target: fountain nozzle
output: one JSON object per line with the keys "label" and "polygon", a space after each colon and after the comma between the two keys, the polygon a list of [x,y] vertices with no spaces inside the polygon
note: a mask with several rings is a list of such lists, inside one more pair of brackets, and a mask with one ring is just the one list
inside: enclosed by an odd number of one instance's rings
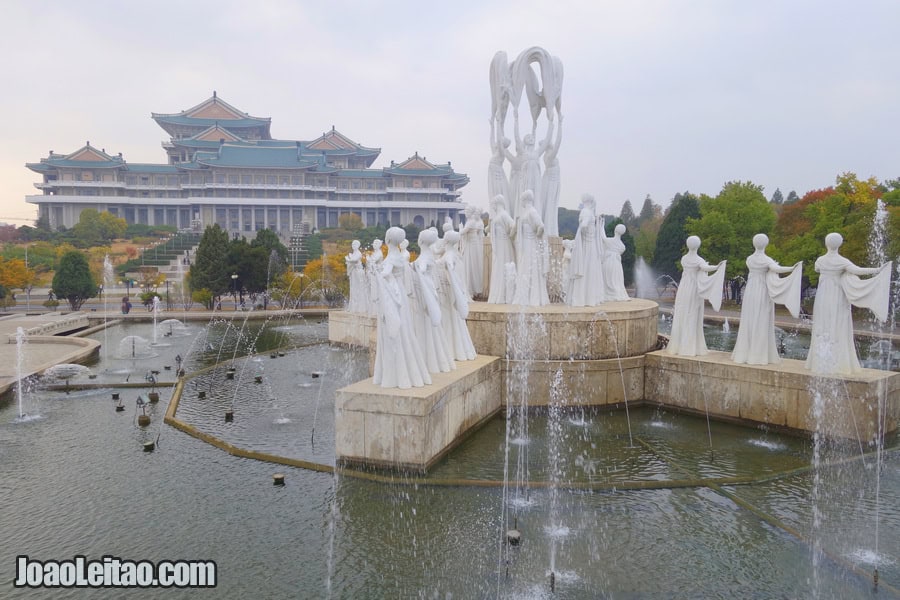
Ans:
{"label": "fountain nozzle", "polygon": [[555,593],[555,573],[551,571],[550,578],[550,589],[551,593]]}

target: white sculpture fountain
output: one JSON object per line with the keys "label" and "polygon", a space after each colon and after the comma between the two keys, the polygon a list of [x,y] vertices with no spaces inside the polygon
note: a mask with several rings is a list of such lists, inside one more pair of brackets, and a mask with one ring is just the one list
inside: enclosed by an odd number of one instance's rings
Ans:
{"label": "white sculpture fountain", "polygon": [[[853,340],[853,325],[851,305],[870,309],[880,321],[884,321],[887,317],[890,294],[891,262],[887,262],[878,267],[868,268],[859,267],[838,253],[843,240],[839,233],[829,233],[825,239],[827,253],[816,260],[815,269],[820,275],[813,311],[812,338],[806,367],[816,373],[825,374],[853,374],[861,369]],[[875,275],[867,280],[860,279],[859,275]]]}
{"label": "white sculpture fountain", "polygon": [[675,299],[672,330],[667,349],[668,353],[684,356],[702,356],[708,353],[703,331],[704,300],[708,300],[716,312],[720,309],[725,272],[725,261],[711,267],[697,252],[701,244],[700,237],[690,235],[685,242],[689,252],[680,259],[683,269],[682,276]]}
{"label": "white sculpture fountain", "polygon": [[594,197],[586,193],[582,198],[582,207],[579,214],[579,224],[572,247],[568,276],[568,281],[565,286],[566,292],[566,304],[574,307],[599,305],[604,299],[604,290],[600,231],[603,226],[602,221],[597,218]]}
{"label": "white sculpture fountain", "polygon": [[399,243],[406,238],[404,230],[398,227],[391,227],[384,236],[389,250],[377,278],[379,301],[377,337],[373,383],[388,388],[395,387],[403,389],[431,384],[431,379],[417,340],[414,334],[413,320],[404,286],[404,274],[408,264],[401,254]]}
{"label": "white sculpture fountain", "polygon": [[[740,325],[732,357],[735,363],[757,364],[761,365],[781,362],[776,346],[774,304],[783,304],[795,318],[799,316],[802,269],[802,261],[790,267],[783,267],[765,253],[769,240],[765,234],[756,234],[753,239],[754,253],[746,261],[749,273],[742,301]],[[785,278],[780,278],[778,274],[788,274]]]}

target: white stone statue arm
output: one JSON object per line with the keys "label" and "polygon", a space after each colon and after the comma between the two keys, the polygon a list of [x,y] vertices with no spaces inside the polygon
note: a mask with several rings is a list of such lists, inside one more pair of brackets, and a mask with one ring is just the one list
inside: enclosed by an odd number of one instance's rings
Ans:
{"label": "white stone statue arm", "polygon": [[715,265],[711,265],[704,260],[701,260],[700,266],[699,268],[704,271],[709,272],[714,272],[718,271],[718,269],[722,268],[726,265],[726,261],[724,260],[719,263]]}
{"label": "white stone statue arm", "polygon": [[768,270],[775,273],[782,274],[792,273],[796,269],[802,265],[802,261],[790,266],[782,266],[777,263],[773,261],[769,266]]}
{"label": "white stone statue arm", "polygon": [[537,151],[538,156],[543,155],[551,145],[554,128],[554,122],[552,113],[551,112],[549,121],[547,135],[539,144]]}
{"label": "white stone statue arm", "polygon": [[508,213],[505,213],[503,222],[507,228],[508,236],[510,240],[514,240],[516,236],[517,232],[517,224]]}
{"label": "white stone statue arm", "polygon": [[545,154],[545,160],[551,162],[555,159],[561,145],[562,129],[562,123],[563,117],[560,113],[557,125],[557,132],[555,141],[547,147]]}
{"label": "white stone statue arm", "polygon": [[890,262],[884,264],[878,267],[870,268],[860,267],[850,262],[845,266],[845,271],[854,275],[861,276],[878,274],[883,269],[891,264]]}

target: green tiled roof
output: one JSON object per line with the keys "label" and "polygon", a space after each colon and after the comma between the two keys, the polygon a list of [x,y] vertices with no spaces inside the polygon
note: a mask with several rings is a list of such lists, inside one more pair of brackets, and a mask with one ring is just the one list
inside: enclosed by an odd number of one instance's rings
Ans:
{"label": "green tiled roof", "polygon": [[220,128],[226,129],[239,128],[267,127],[271,122],[270,118],[262,119],[260,118],[224,119],[199,118],[176,115],[155,115],[153,118],[159,123],[167,123],[177,125],[184,125],[207,128],[218,124]]}
{"label": "green tiled roof", "polygon": [[114,161],[86,161],[72,160],[61,158],[50,158],[42,160],[41,162],[51,167],[74,168],[116,168],[124,166],[125,162],[116,160]]}

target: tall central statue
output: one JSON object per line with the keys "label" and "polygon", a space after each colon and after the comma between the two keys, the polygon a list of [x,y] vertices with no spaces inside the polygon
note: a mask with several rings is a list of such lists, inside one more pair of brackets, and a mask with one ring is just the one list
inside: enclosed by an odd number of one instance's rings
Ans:
{"label": "tall central statue", "polygon": [[[560,60],[538,46],[522,51],[513,63],[508,63],[506,52],[498,51],[491,62],[490,79],[492,101],[491,128],[491,144],[492,156],[489,166],[488,194],[490,199],[502,194],[509,202],[509,211],[513,219],[521,215],[519,200],[525,191],[531,191],[534,199],[534,207],[545,226],[545,234],[550,237],[558,237],[557,213],[560,190],[559,162],[557,157],[561,141],[561,95],[563,68]],[[531,121],[531,131],[521,138],[518,108],[524,93],[527,99]],[[515,141],[515,152],[508,150],[511,143],[504,135],[510,103],[513,108],[513,133]],[[537,140],[538,122],[543,113],[546,121],[546,132],[542,140]],[[508,177],[504,168],[504,161],[511,163]],[[547,172],[541,171],[542,158]],[[533,65],[540,70],[540,79]]]}

